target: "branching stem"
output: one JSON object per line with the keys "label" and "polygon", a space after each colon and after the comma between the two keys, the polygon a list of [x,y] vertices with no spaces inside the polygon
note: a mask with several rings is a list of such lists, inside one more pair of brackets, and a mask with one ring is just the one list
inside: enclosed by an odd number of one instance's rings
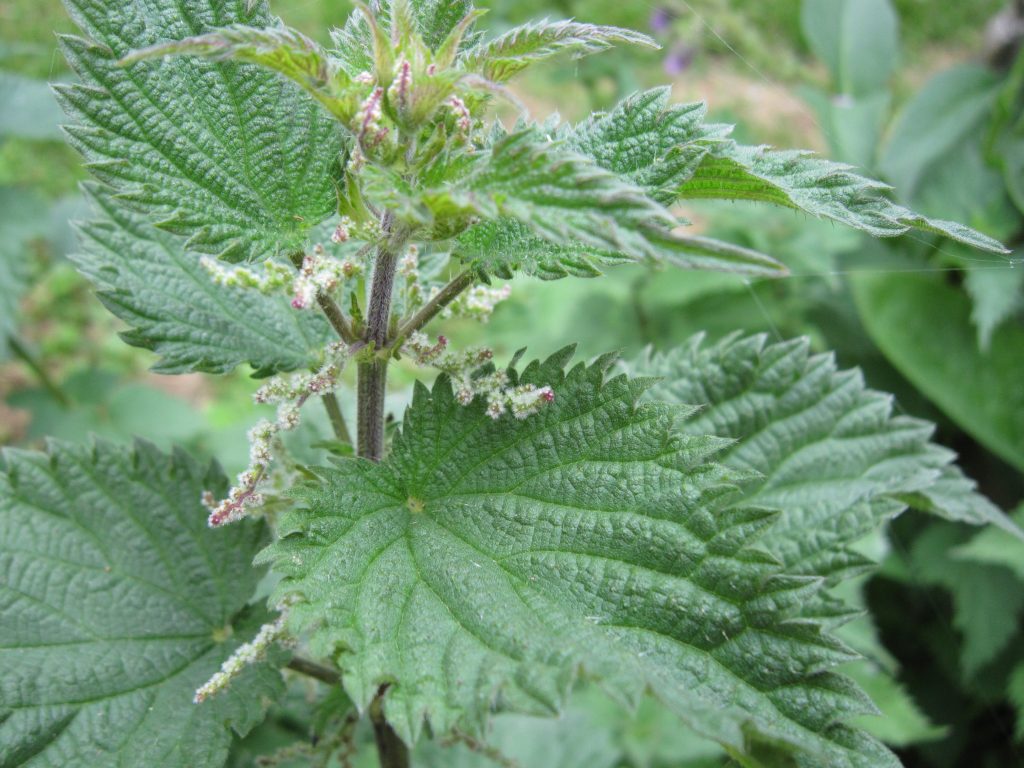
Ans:
{"label": "branching stem", "polygon": [[[388,361],[386,356],[374,355],[358,364],[358,455],[377,462],[383,457],[384,445],[384,405]],[[386,346],[390,321],[393,291],[398,262],[398,253],[404,242],[404,238],[396,238],[392,236],[387,243],[379,247],[374,267],[364,340],[372,350],[379,351]],[[385,235],[392,235],[393,217],[385,212],[382,225]]]}
{"label": "branching stem", "polygon": [[299,673],[316,679],[329,685],[338,685],[341,681],[341,675],[335,670],[325,666],[304,658],[296,656],[291,659],[287,665],[288,668]]}
{"label": "branching stem", "polygon": [[332,327],[338,334],[343,341],[350,345],[356,344],[359,340],[357,336],[342,311],[333,298],[321,291],[317,296],[317,301]]}
{"label": "branching stem", "polygon": [[421,329],[463,292],[472,285],[475,279],[475,275],[472,270],[465,270],[454,278],[432,299],[400,327],[397,333],[397,339],[404,339],[413,333]]}
{"label": "branching stem", "polygon": [[352,446],[352,439],[337,397],[334,392],[329,392],[321,396],[329,418],[330,423],[335,436],[338,440]]}

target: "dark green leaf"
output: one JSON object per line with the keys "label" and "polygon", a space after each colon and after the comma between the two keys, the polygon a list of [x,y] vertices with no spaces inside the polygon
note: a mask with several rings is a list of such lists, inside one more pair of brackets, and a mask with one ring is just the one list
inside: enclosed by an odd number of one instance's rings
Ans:
{"label": "dark green leaf", "polygon": [[197,707],[192,696],[260,619],[244,611],[261,574],[249,564],[263,537],[263,526],[248,523],[213,533],[198,498],[205,489],[223,493],[226,483],[218,470],[203,468],[180,452],[170,457],[143,443],[125,449],[101,442],[89,447],[53,442],[46,453],[6,451],[0,480],[0,605],[5,617],[0,630],[0,764],[6,766],[117,768],[128,765],[173,768],[213,768],[223,764],[231,738],[230,727],[243,734],[261,719],[266,700],[280,692],[280,677],[271,665],[260,663],[249,668],[227,691]]}
{"label": "dark green leaf", "polygon": [[122,67],[117,62],[132,51],[169,40],[179,40],[236,23],[265,28],[271,19],[264,3],[250,13],[241,0],[224,3],[205,0],[185,5],[172,1],[64,0],[86,38],[63,38],[64,53],[83,82],[58,89],[62,103],[74,125],[68,129],[72,143],[83,153],[95,175],[164,228],[190,237],[190,247],[234,259],[258,260],[301,245],[308,229],[335,211],[336,196],[330,177],[342,146],[338,125],[309,99],[271,72],[252,65],[181,58]]}
{"label": "dark green leaf", "polygon": [[81,226],[83,251],[71,257],[85,275],[94,282],[106,307],[131,326],[122,336],[128,343],[155,351],[161,357],[153,368],[165,374],[198,371],[222,373],[247,363],[262,373],[305,368],[315,365],[331,331],[320,315],[292,310],[285,295],[264,296],[254,291],[218,286],[199,264],[199,256],[183,248],[184,240],[157,229],[142,216],[123,207],[108,192],[96,186],[90,193],[103,217]]}
{"label": "dark green leaf", "polygon": [[402,737],[414,741],[428,721],[435,735],[456,727],[478,731],[494,709],[544,713],[558,708],[580,667],[626,701],[648,689],[695,730],[721,742],[751,765],[896,766],[896,759],[880,745],[840,722],[868,706],[854,686],[827,671],[847,653],[812,620],[791,621],[821,581],[780,575],[776,561],[751,545],[775,515],[741,503],[733,484],[748,477],[707,462],[727,442],[677,433],[691,410],[636,401],[651,381],[603,378],[610,359],[563,373],[568,351],[544,363],[529,365],[518,381],[554,386],[556,401],[525,421],[488,419],[483,402],[461,407],[444,378],[430,391],[419,385],[391,454],[381,465],[361,460],[343,460],[298,494],[303,506],[282,518],[282,539],[260,556],[285,576],[277,593],[299,598],[291,613],[293,629],[311,633],[312,648],[339,661],[348,693],[363,707],[388,683],[384,712]]}
{"label": "dark green leaf", "polygon": [[988,448],[1018,468],[1024,470],[1024,389],[1021,385],[1021,372],[1024,368],[1024,330],[1012,324],[1005,324],[994,332],[989,351],[979,351],[970,318],[970,302],[966,296],[937,276],[914,274],[861,275],[854,276],[852,283],[861,318],[872,338],[890,362],[949,417]]}

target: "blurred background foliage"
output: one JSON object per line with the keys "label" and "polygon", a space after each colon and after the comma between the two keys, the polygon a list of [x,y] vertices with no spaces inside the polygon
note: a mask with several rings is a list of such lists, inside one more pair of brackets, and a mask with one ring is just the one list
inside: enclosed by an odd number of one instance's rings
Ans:
{"label": "blurred background foliage", "polygon": [[[517,84],[519,95],[538,117],[556,109],[568,120],[609,106],[630,91],[672,81],[676,100],[706,100],[715,119],[736,123],[744,141],[815,149],[890,181],[897,198],[928,215],[959,220],[1001,239],[1015,250],[1012,260],[989,258],[919,236],[881,243],[793,213],[740,204],[694,204],[680,211],[702,231],[771,253],[790,265],[791,276],[769,282],[630,266],[597,280],[513,281],[513,295],[486,328],[449,322],[448,335],[460,343],[491,343],[502,360],[524,344],[537,357],[576,341],[585,357],[616,348],[631,356],[649,345],[666,349],[701,331],[715,339],[737,329],[784,338],[807,334],[819,350],[833,349],[844,366],[860,366],[871,385],[894,393],[899,410],[936,421],[939,440],[958,451],[965,468],[987,494],[1024,524],[1024,262],[1024,203],[1024,56],[1017,55],[1024,4],[992,0],[649,0],[493,0],[484,24],[497,31],[536,16],[570,17],[651,31],[664,45],[662,52],[620,51],[544,69]],[[81,440],[91,433],[126,440],[136,433],[165,446],[175,442],[238,470],[246,458],[245,431],[258,415],[249,398],[256,385],[243,371],[224,377],[158,377],[146,371],[153,357],[118,340],[119,328],[66,257],[76,247],[71,221],[88,216],[76,189],[86,173],[60,137],[60,115],[46,83],[70,79],[54,34],[73,31],[58,0],[0,0],[0,444],[30,446],[51,435]],[[996,530],[980,532],[908,513],[862,546],[883,568],[848,589],[866,614],[840,631],[865,658],[846,669],[875,699],[884,715],[861,723],[899,752],[907,767],[1024,766],[1024,546]],[[631,714],[584,685],[567,714],[557,721],[499,717],[490,751],[477,744],[427,745],[418,753],[418,765],[564,767],[697,768],[730,764],[716,748],[683,732],[650,701]],[[296,682],[267,725],[236,747],[232,765],[374,765],[371,747],[347,754],[367,737],[344,729],[348,746],[317,739],[345,721],[347,699]],[[342,0],[278,0],[273,8],[290,23],[323,40],[350,10]],[[412,379],[411,372],[398,376],[392,404],[400,408]]]}

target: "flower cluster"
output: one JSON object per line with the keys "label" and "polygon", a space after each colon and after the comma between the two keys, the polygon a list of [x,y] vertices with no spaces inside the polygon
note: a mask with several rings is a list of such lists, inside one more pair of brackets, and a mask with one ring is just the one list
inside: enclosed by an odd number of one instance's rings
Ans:
{"label": "flower cluster", "polygon": [[472,117],[469,109],[464,101],[460,97],[453,95],[448,99],[447,104],[451,110],[455,118],[455,123],[458,140],[465,142],[469,140],[472,127]]}
{"label": "flower cluster", "polygon": [[[362,261],[350,259],[339,260],[328,257],[322,246],[317,245],[304,258],[297,277],[294,280],[292,287],[293,298],[291,304],[294,309],[306,309],[312,306],[319,292],[330,293],[344,280],[350,279],[363,273],[365,266]],[[344,225],[344,221],[334,233],[338,236]]]}
{"label": "flower cluster", "polygon": [[442,313],[442,317],[456,317],[472,319],[482,323],[487,323],[499,303],[508,299],[511,294],[511,286],[506,284],[498,288],[494,288],[484,285],[476,285],[456,298]]}
{"label": "flower cluster", "polygon": [[249,431],[250,454],[248,466],[238,477],[228,496],[218,503],[208,490],[202,497],[202,503],[210,512],[208,523],[212,528],[238,521],[248,515],[250,509],[261,507],[265,499],[259,491],[260,484],[267,478],[273,458],[275,446],[281,433],[295,429],[300,422],[300,409],[311,396],[332,393],[337,387],[348,356],[348,348],[339,342],[327,347],[326,361],[315,373],[273,377],[256,392],[254,399],[257,404],[278,404],[275,421],[262,420]]}
{"label": "flower cluster", "polygon": [[223,663],[219,671],[215,674],[195,692],[193,701],[198,705],[214,694],[222,690],[249,665],[263,658],[270,646],[285,634],[284,626],[288,611],[284,606],[278,608],[281,612],[275,621],[263,625],[253,640],[240,646]]}
{"label": "flower cluster", "polygon": [[[297,273],[286,265],[270,260],[264,261],[261,272],[247,267],[228,267],[211,257],[202,257],[199,263],[217,285],[254,289],[266,295],[281,290],[290,290],[292,297],[291,306],[296,309],[306,309],[312,306],[319,291],[330,293],[343,281],[362,275],[366,268],[365,260],[356,256],[340,260],[330,257],[319,243],[304,257]],[[337,244],[347,242],[351,236],[352,221],[343,218],[330,239]]]}
{"label": "flower cluster", "polygon": [[216,259],[204,255],[200,260],[200,265],[211,277],[215,284],[223,286],[255,289],[264,294],[269,294],[291,285],[294,279],[294,271],[284,264],[268,259],[263,264],[261,273],[243,266],[235,267],[228,267]]}
{"label": "flower cluster", "polygon": [[480,374],[480,370],[493,359],[492,351],[485,348],[475,348],[458,352],[449,351],[446,337],[440,335],[433,345],[425,334],[417,332],[406,341],[403,349],[418,365],[432,367],[449,375],[453,381],[457,401],[463,405],[469,405],[478,395],[486,400],[486,411],[491,418],[497,420],[507,412],[521,420],[538,412],[546,405],[554,401],[555,395],[550,386],[538,387],[532,384],[512,385],[508,375],[504,370]]}

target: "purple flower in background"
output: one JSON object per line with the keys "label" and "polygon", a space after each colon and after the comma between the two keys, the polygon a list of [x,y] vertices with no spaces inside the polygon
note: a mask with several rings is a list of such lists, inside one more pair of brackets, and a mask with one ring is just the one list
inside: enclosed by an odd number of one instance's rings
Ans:
{"label": "purple flower in background", "polygon": [[654,32],[659,34],[667,32],[676,15],[672,9],[663,6],[657,8],[652,12],[649,23],[651,28]]}
{"label": "purple flower in background", "polygon": [[678,76],[688,69],[694,60],[696,51],[692,46],[684,42],[680,42],[673,46],[670,50],[664,61],[664,68],[667,74],[671,76]]}

